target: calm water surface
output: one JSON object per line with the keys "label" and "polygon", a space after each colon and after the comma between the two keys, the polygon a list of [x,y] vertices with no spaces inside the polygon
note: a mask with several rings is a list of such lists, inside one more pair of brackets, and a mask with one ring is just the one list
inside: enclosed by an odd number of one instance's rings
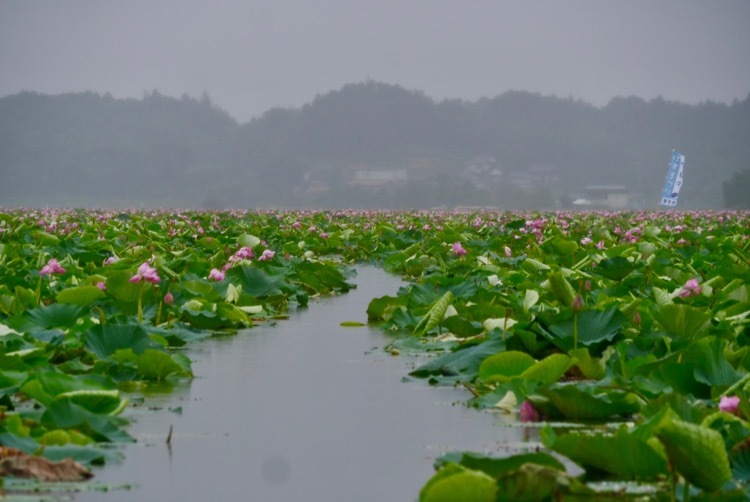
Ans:
{"label": "calm water surface", "polygon": [[[310,308],[292,314],[290,319],[273,326],[259,326],[233,337],[213,339],[199,343],[187,354],[193,359],[196,378],[165,395],[148,395],[143,407],[128,412],[134,419],[130,431],[139,441],[124,448],[125,461],[96,470],[96,482],[133,483],[135,488],[105,493],[82,493],[75,500],[146,501],[196,500],[321,501],[415,501],[420,488],[434,472],[432,463],[441,453],[451,450],[497,451],[504,444],[522,441],[522,429],[501,426],[509,419],[464,407],[467,390],[431,387],[422,381],[403,382],[403,378],[419,360],[405,356],[393,357],[382,351],[388,340],[376,328],[343,328],[341,321],[366,321],[366,308],[371,298],[395,294],[403,282],[374,267],[360,267],[354,282],[359,286],[345,295],[310,302]],[[174,427],[170,448],[165,441],[170,426]]]}

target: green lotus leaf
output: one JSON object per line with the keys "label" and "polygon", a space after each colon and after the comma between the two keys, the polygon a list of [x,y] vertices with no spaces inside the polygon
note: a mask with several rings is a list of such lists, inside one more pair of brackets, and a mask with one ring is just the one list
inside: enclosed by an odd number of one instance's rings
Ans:
{"label": "green lotus leaf", "polygon": [[491,339],[478,344],[467,344],[463,345],[457,350],[439,357],[431,361],[411,372],[410,375],[420,377],[425,377],[433,375],[447,375],[456,376],[460,375],[467,380],[472,378],[478,374],[479,366],[486,358],[503,350],[506,344],[501,340]]}
{"label": "green lotus leaf", "polygon": [[493,478],[497,478],[519,468],[524,464],[531,463],[559,470],[565,473],[565,466],[558,460],[554,457],[546,453],[532,453],[518,454],[507,457],[497,457],[471,452],[450,452],[438,458],[435,463],[435,468],[440,468],[451,463],[460,465],[466,468],[483,472]]}
{"label": "green lotus leaf", "polygon": [[550,384],[556,382],[574,365],[574,361],[569,356],[562,354],[552,354],[542,360],[537,362],[531,367],[525,370],[521,375],[522,378],[538,381],[545,384]]}
{"label": "green lotus leaf", "polygon": [[419,498],[419,502],[450,502],[454,501],[477,502],[495,502],[498,490],[496,480],[480,471],[475,471],[453,464],[444,468],[433,476],[421,490]]}
{"label": "green lotus leaf", "polygon": [[595,380],[599,380],[605,376],[606,372],[605,360],[591,357],[587,348],[580,348],[569,351],[569,356],[573,358],[575,362],[575,365],[587,379]]}
{"label": "green lotus leaf", "polygon": [[728,456],[724,445],[724,441],[720,433],[707,427],[680,420],[671,408],[665,408],[663,412],[651,419],[656,423],[654,427],[656,436],[663,442],[670,460],[678,472],[682,475],[692,484],[704,490],[711,491],[717,490],[730,480],[732,475]]}
{"label": "green lotus leaf", "polygon": [[107,415],[96,414],[75,403],[69,398],[64,397],[56,399],[48,405],[41,418],[42,425],[49,428],[76,429],[97,441],[115,442],[132,441],[132,437],[122,430],[117,419]]}
{"label": "green lotus leaf", "polygon": [[56,303],[46,306],[38,307],[24,312],[28,322],[23,326],[31,329],[36,328],[46,329],[71,327],[77,323],[78,319],[88,312],[87,308],[77,305]]}
{"label": "green lotus leaf", "polygon": [[294,272],[290,276],[290,281],[299,283],[313,290],[318,293],[330,293],[331,291],[346,292],[352,287],[346,280],[346,278],[340,270],[332,264],[319,262],[303,261],[294,268]]}
{"label": "green lotus leaf", "polygon": [[726,356],[728,341],[713,336],[709,336],[696,341],[682,352],[681,362],[695,365],[694,377],[697,382],[716,387],[728,387],[739,381],[742,377],[727,360]]}
{"label": "green lotus leaf", "polygon": [[136,325],[120,325],[109,324],[95,326],[85,333],[85,347],[100,358],[105,358],[110,355],[121,349],[132,349],[137,355],[148,349],[160,349],[163,347],[153,340],[144,329]]}
{"label": "green lotus leaf", "polygon": [[147,303],[152,301],[151,295],[144,294],[147,290],[152,289],[152,284],[146,281],[142,281],[135,283],[129,282],[135,273],[135,270],[113,270],[107,272],[107,294],[123,302],[130,303],[138,302],[140,298],[142,302]]}
{"label": "green lotus leaf", "polygon": [[491,356],[482,361],[479,367],[479,377],[486,383],[501,382],[505,382],[522,374],[536,363],[533,357],[523,352],[517,351],[505,351]]}
{"label": "green lotus leaf", "polygon": [[442,325],[448,332],[453,334],[460,338],[465,338],[478,335],[484,331],[483,326],[479,323],[475,322],[471,322],[456,315],[447,317],[443,320]]}
{"label": "green lotus leaf", "polygon": [[614,256],[616,257],[607,258],[598,262],[597,266],[594,269],[594,273],[615,281],[619,281],[623,279],[636,269],[636,265],[625,257],[619,256]]}
{"label": "green lotus leaf", "polygon": [[578,244],[571,240],[558,237],[554,237],[547,242],[543,247],[543,249],[551,251],[553,253],[563,257],[572,257],[579,248]]}
{"label": "green lotus leaf", "polygon": [[21,392],[47,406],[58,397],[67,396],[71,398],[77,394],[81,395],[86,392],[101,393],[102,399],[107,401],[116,400],[115,407],[119,405],[119,397],[114,383],[109,378],[98,375],[88,375],[74,376],[50,370],[35,372],[21,387]]}
{"label": "green lotus leaf", "polygon": [[78,287],[68,288],[61,291],[57,294],[56,299],[59,303],[83,306],[87,306],[106,296],[106,294],[96,286],[76,286]]}
{"label": "green lotus leaf", "polygon": [[226,272],[226,276],[231,283],[241,286],[244,293],[257,297],[261,297],[281,293],[280,288],[285,284],[282,274],[274,275],[270,274],[265,271],[250,265],[234,266]]}
{"label": "green lotus leaf", "polygon": [[65,397],[70,398],[73,403],[77,404],[94,413],[103,414],[117,414],[121,412],[127,404],[127,400],[121,399],[118,389],[99,390],[93,389],[80,389],[59,394],[56,398]]}
{"label": "green lotus leaf", "polygon": [[23,307],[28,308],[32,308],[36,306],[37,302],[36,293],[31,289],[20,286],[16,286],[14,290],[17,299]]}
{"label": "green lotus leaf", "polygon": [[565,307],[571,306],[576,296],[576,292],[565,277],[562,271],[558,270],[551,273],[548,276],[549,283],[555,296],[560,304]]}
{"label": "green lotus leaf", "polygon": [[746,448],[742,448],[733,451],[730,458],[732,467],[732,472],[733,478],[744,483],[750,482],[750,449]]}
{"label": "green lotus leaf", "polygon": [[536,290],[530,289],[526,290],[523,303],[523,308],[524,312],[528,312],[538,302],[540,297],[539,293]]}
{"label": "green lotus leaf", "polygon": [[184,365],[179,363],[175,360],[174,356],[162,351],[148,349],[138,356],[136,363],[139,372],[144,379],[161,381],[174,374],[181,376],[191,376],[191,372],[186,372]]}
{"label": "green lotus leaf", "polygon": [[184,289],[193,295],[210,302],[220,301],[222,298],[221,294],[217,291],[211,283],[204,279],[193,276],[193,279],[181,281],[180,284]]}
{"label": "green lotus leaf", "polygon": [[32,234],[35,239],[39,241],[40,244],[47,246],[51,246],[55,245],[59,243],[59,239],[57,236],[41,230],[37,230]]}
{"label": "green lotus leaf", "polygon": [[654,312],[654,318],[668,333],[679,338],[686,339],[694,339],[708,334],[708,330],[712,317],[710,312],[689,305],[681,304],[673,304],[669,305],[664,305]]}
{"label": "green lotus leaf", "polygon": [[[639,412],[642,406],[642,400],[634,393],[619,389],[601,388],[591,383],[583,382],[571,382],[569,383],[558,383],[539,388],[538,392],[553,406],[558,415],[568,419],[581,420],[601,420],[613,417],[630,415]],[[527,397],[536,406],[538,401],[541,408],[545,403],[534,396]]]}
{"label": "green lotus leaf", "polygon": [[[592,350],[606,342],[611,342],[620,332],[627,319],[615,306],[603,311],[585,310],[578,315],[578,344],[588,347]],[[561,350],[567,353],[574,349],[575,322],[571,315],[562,314],[558,316],[539,315],[547,329],[542,329],[541,333]]]}
{"label": "green lotus leaf", "polygon": [[666,455],[660,443],[642,439],[628,432],[627,426],[622,425],[614,434],[572,431],[558,436],[550,427],[541,430],[541,438],[547,447],[567,457],[588,469],[600,470],[624,479],[651,480],[668,473]]}
{"label": "green lotus leaf", "polygon": [[240,247],[246,247],[253,248],[261,243],[261,239],[253,235],[247,234],[241,234],[237,239],[237,245]]}
{"label": "green lotus leaf", "polygon": [[453,294],[451,291],[447,291],[433,303],[427,313],[422,318],[419,323],[414,329],[413,334],[420,336],[439,325],[442,321],[448,308],[451,304],[453,300]]}
{"label": "green lotus leaf", "polygon": [[508,501],[528,502],[558,499],[562,499],[562,493],[570,491],[584,495],[590,495],[591,491],[556,468],[534,463],[525,463],[518,468],[502,475],[497,479],[498,492],[497,500]]}
{"label": "green lotus leaf", "polygon": [[368,322],[374,322],[384,320],[388,320],[393,310],[406,305],[406,298],[402,296],[395,297],[391,296],[384,296],[382,297],[372,299],[369,303],[366,311],[368,318]]}
{"label": "green lotus leaf", "polygon": [[531,258],[527,258],[521,263],[521,267],[526,271],[532,274],[534,273],[546,271],[550,270],[549,266],[535,259]]}

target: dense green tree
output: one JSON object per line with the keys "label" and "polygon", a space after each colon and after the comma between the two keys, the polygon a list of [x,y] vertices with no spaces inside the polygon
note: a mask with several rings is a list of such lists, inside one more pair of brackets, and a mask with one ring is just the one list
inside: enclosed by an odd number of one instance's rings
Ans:
{"label": "dense green tree", "polygon": [[[0,99],[0,205],[161,206],[257,207],[262,206],[391,207],[495,206],[505,209],[551,206],[554,200],[568,201],[587,184],[622,184],[642,197],[647,207],[656,207],[672,147],[687,154],[684,186],[679,199],[684,208],[712,208],[741,205],[746,198],[732,195],[745,178],[732,178],[750,164],[750,98],[727,105],[710,102],[692,105],[633,97],[617,98],[601,109],[581,101],[516,91],[472,102],[454,99],[437,102],[422,93],[379,82],[367,81],[324,94],[299,109],[276,108],[242,125],[214,105],[206,92],[198,100],[185,95],[175,100],[156,91],[145,93],[142,99],[119,99],[90,92],[52,96],[26,92]],[[372,188],[355,184],[359,170],[408,170],[410,180]],[[476,159],[490,159],[502,173],[499,181],[473,176],[470,170]],[[527,176],[526,185],[512,181]],[[543,174],[528,180],[529,171]]]}
{"label": "dense green tree", "polygon": [[723,193],[726,206],[733,209],[750,209],[750,169],[746,169],[734,173],[730,180],[723,183]]}

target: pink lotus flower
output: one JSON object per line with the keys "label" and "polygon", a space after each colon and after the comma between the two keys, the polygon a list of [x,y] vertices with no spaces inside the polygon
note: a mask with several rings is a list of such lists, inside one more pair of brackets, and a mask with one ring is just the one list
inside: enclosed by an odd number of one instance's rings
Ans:
{"label": "pink lotus flower", "polygon": [[738,396],[723,396],[720,401],[719,408],[721,411],[733,414],[738,414],[738,410],[740,399]]}
{"label": "pink lotus flower", "polygon": [[165,295],[164,298],[164,303],[167,305],[172,305],[174,302],[174,297],[172,293],[168,291]]}
{"label": "pink lotus flower", "polygon": [[462,246],[460,242],[455,242],[452,246],[452,251],[454,255],[455,256],[459,256],[467,254],[467,252]]}
{"label": "pink lotus flower", "polygon": [[210,272],[207,279],[217,281],[221,281],[225,279],[225,273],[215,268],[213,268]]}
{"label": "pink lotus flower", "polygon": [[104,266],[107,266],[112,264],[118,261],[118,258],[114,256],[109,256],[104,262]]}
{"label": "pink lotus flower", "polygon": [[250,247],[241,247],[238,251],[233,254],[229,259],[230,262],[236,262],[245,259],[251,259],[254,257],[254,253]]}
{"label": "pink lotus flower", "polygon": [[107,288],[105,283],[101,281],[98,281],[96,285],[97,288],[103,291],[105,291]]}
{"label": "pink lotus flower", "polygon": [[140,282],[142,278],[148,282],[155,283],[160,283],[160,278],[156,269],[150,266],[149,262],[144,262],[139,268],[136,274],[128,282],[135,283]]}
{"label": "pink lotus flower", "polygon": [[503,250],[506,257],[506,258],[510,258],[512,256],[512,252],[510,248],[508,246],[504,246]]}
{"label": "pink lotus flower", "polygon": [[520,405],[519,416],[521,422],[537,422],[541,420],[541,417],[539,412],[529,401],[525,401]]}
{"label": "pink lotus flower", "polygon": [[39,274],[41,275],[62,274],[66,272],[66,271],[63,267],[59,265],[58,260],[53,258],[48,261],[48,263],[40,269]]}
{"label": "pink lotus flower", "polygon": [[589,237],[585,237],[581,239],[580,242],[583,245],[588,245],[592,243],[594,241]]}
{"label": "pink lotus flower", "polygon": [[701,294],[702,288],[696,279],[689,279],[685,284],[679,294],[680,297],[684,298]]}
{"label": "pink lotus flower", "polygon": [[273,259],[275,255],[275,252],[271,250],[267,249],[265,250],[264,250],[260,257],[258,259],[261,261],[267,261]]}

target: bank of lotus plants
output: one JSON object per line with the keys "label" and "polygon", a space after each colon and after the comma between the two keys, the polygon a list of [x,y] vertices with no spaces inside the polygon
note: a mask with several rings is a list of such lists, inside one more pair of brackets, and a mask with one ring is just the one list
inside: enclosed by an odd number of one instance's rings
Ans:
{"label": "bank of lotus plants", "polygon": [[750,470],[750,383],[749,368],[750,265],[748,258],[750,223],[747,213],[554,213],[521,217],[480,215],[468,226],[441,222],[442,230],[388,255],[384,261],[387,268],[413,278],[414,284],[395,295],[372,300],[368,316],[398,334],[390,349],[396,353],[417,349],[434,351],[439,355],[410,374],[434,384],[463,385],[469,390],[473,407],[510,412],[538,433],[538,442],[525,451],[500,458],[481,452],[451,452],[436,461],[437,474],[424,485],[420,500],[520,500],[573,499],[612,496],[657,499],[747,499]]}
{"label": "bank of lotus plants", "polygon": [[120,414],[139,390],[155,382],[191,377],[190,361],[180,352],[185,344],[283,318],[288,309],[306,305],[310,296],[348,291],[350,264],[373,262],[410,280],[410,286],[369,303],[368,320],[383,327],[392,354],[434,354],[411,374],[434,385],[459,385],[466,388],[468,405],[514,416],[534,434],[528,448],[503,457],[484,452],[448,452],[436,461],[436,473],[423,487],[420,500],[572,500],[611,497],[657,499],[747,499],[750,473],[750,366],[748,317],[750,313],[749,213],[736,212],[521,213],[481,211],[122,211],[8,210],[0,213],[0,342],[0,445],[54,459],[71,457],[85,464],[104,462],[112,453],[101,444],[131,440]]}
{"label": "bank of lotus plants", "polygon": [[259,322],[272,322],[285,316],[289,307],[306,306],[310,296],[348,291],[351,286],[341,264],[317,255],[327,250],[327,242],[316,232],[295,229],[296,215],[249,213],[13,210],[0,213],[0,438],[3,475],[33,475],[25,468],[27,460],[20,452],[56,460],[71,458],[86,466],[103,463],[114,455],[106,444],[133,440],[120,413],[152,384],[192,377],[191,363],[180,348],[210,336],[234,334]]}

